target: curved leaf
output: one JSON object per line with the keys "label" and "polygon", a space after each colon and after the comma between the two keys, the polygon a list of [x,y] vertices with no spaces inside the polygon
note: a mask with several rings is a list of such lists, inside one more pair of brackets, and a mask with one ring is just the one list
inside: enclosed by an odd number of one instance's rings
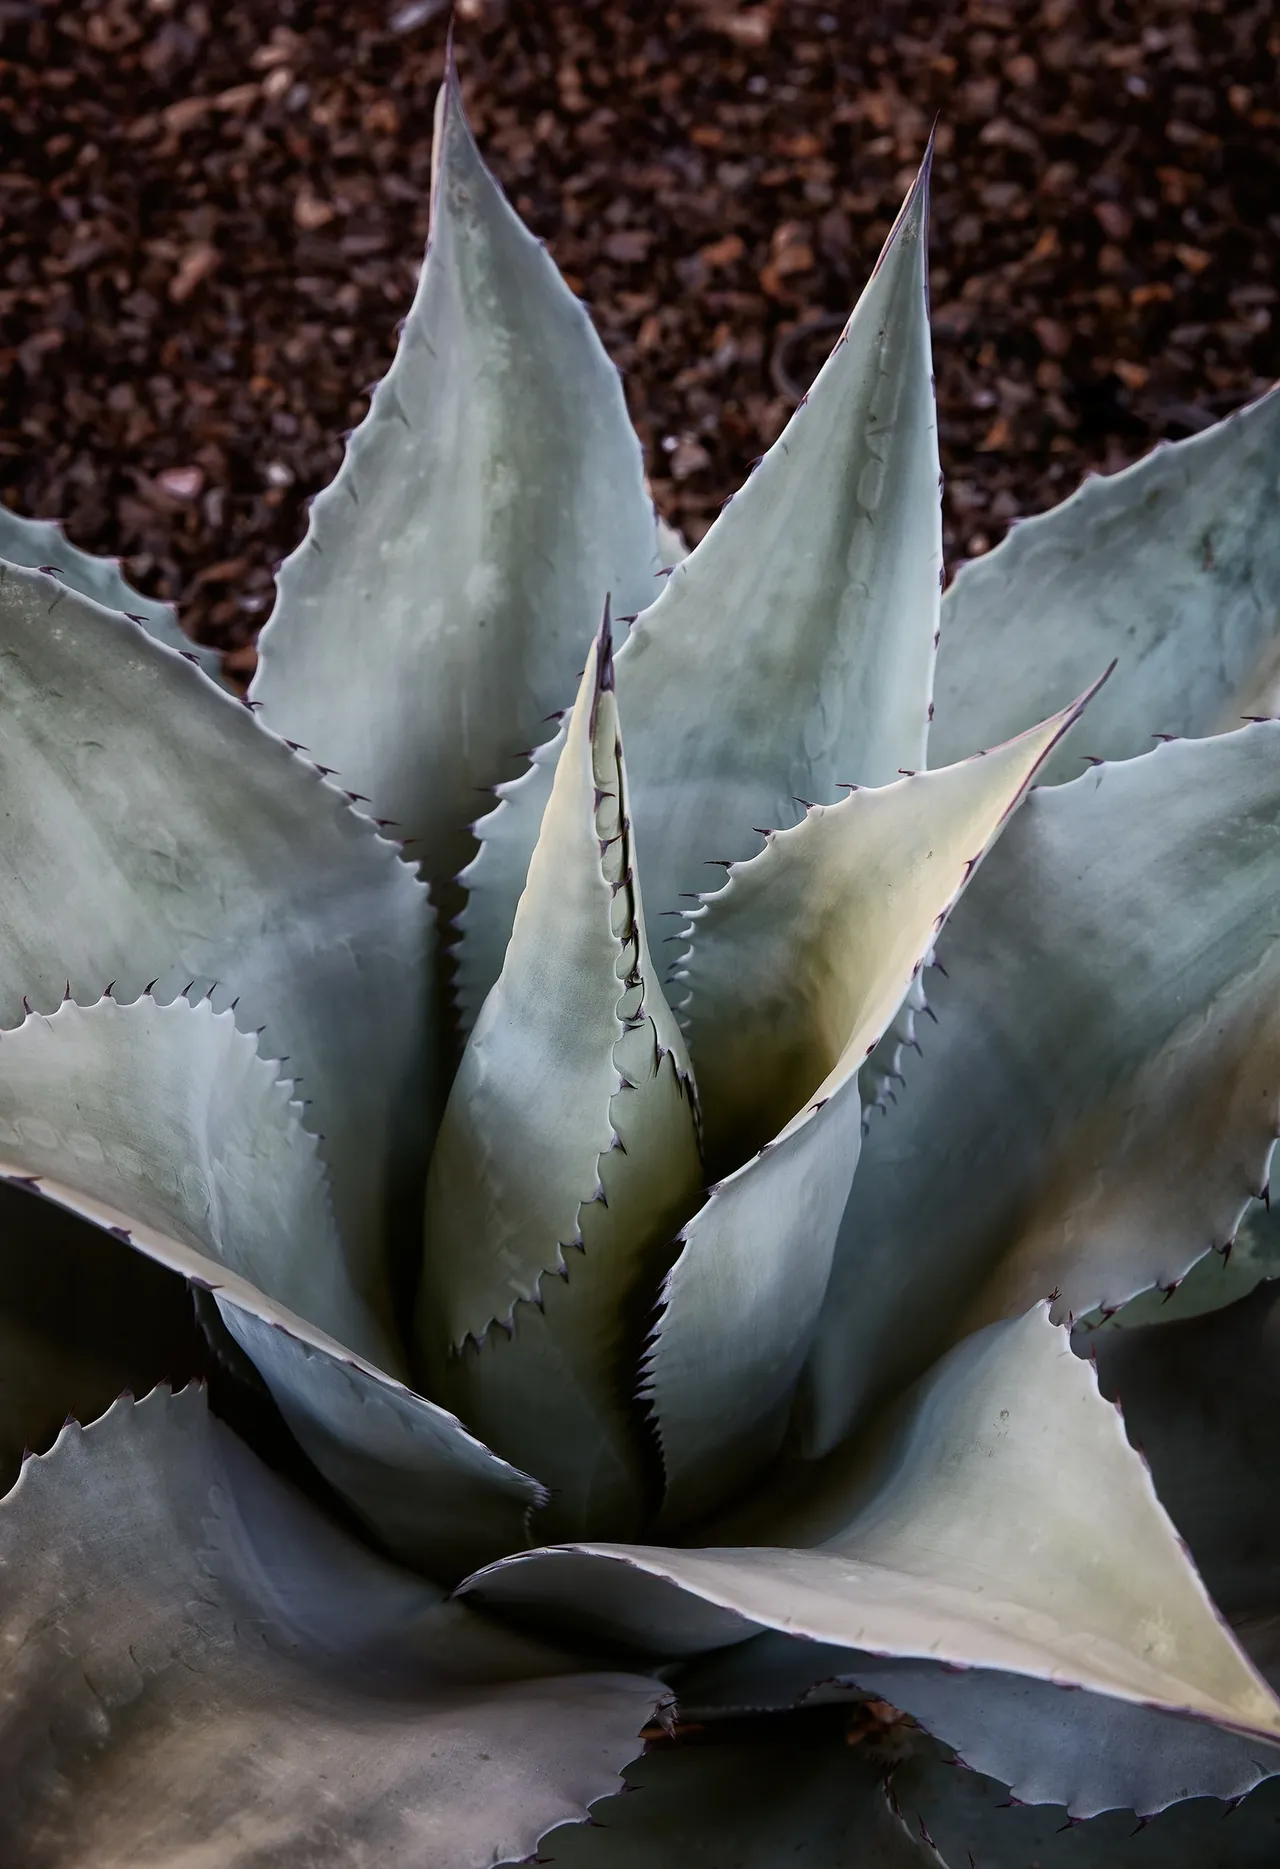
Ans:
{"label": "curved leaf", "polygon": [[667,1477],[670,1517],[706,1512],[780,1445],[790,1401],[823,1301],[837,1232],[858,1158],[863,1113],[857,1076],[915,979],[946,915],[1049,751],[1079,714],[1079,704],[982,758],[811,810],[802,824],[776,836],[756,859],[731,869],[727,886],[699,912],[687,974],[694,1041],[706,1081],[709,1143],[723,1157],[733,1142],[761,1151],[719,1184],[681,1234],[682,1250],[663,1288],[664,1310],[646,1359],[645,1393],[652,1401]]}
{"label": "curved leaf", "polygon": [[[707,862],[745,858],[754,848],[753,827],[777,827],[794,818],[796,799],[832,800],[841,782],[880,785],[923,765],[938,612],[941,557],[939,474],[926,299],[927,156],[869,282],[831,356],[783,433],[636,625],[617,656],[618,693],[627,727],[633,806],[651,910],[674,910],[681,893],[701,890]],[[511,909],[537,835],[542,786],[534,782],[508,789],[497,814],[475,827],[483,848],[469,879],[491,893],[490,935],[503,901]],[[468,961],[469,927],[461,965],[484,981],[484,957]],[[503,841],[491,864],[483,854],[490,827]],[[554,744],[537,755],[543,766],[555,754]]]}
{"label": "curved leaf", "polygon": [[[606,620],[590,653],[502,973],[470,1038],[442,1123],[427,1185],[425,1269],[419,1308],[419,1338],[439,1391],[472,1425],[554,1485],[565,1527],[618,1520],[636,1530],[641,1512],[640,1425],[631,1399],[639,1329],[627,1368],[624,1308],[649,1269],[651,1282],[639,1301],[650,1306],[661,1267],[646,1267],[649,1254],[667,1245],[702,1185],[695,1113],[683,1038],[654,978],[636,872]],[[567,1288],[553,1296],[546,1287],[557,1273]]]}
{"label": "curved leaf", "polygon": [[216,651],[196,645],[182,629],[172,606],[136,591],[123,576],[118,559],[92,555],[71,544],[58,521],[30,519],[16,514],[0,504],[0,559],[19,567],[49,571],[69,588],[113,610],[122,612],[167,646],[179,650],[213,680],[221,682],[221,658]]}
{"label": "curved leaf", "polygon": [[1220,1621],[1114,1411],[1100,1399],[1090,1366],[1071,1354],[1065,1331],[1050,1325],[1042,1309],[969,1338],[943,1360],[888,1425],[871,1453],[794,1473],[790,1492],[761,1489],[742,1511],[710,1528],[719,1545],[694,1551],[637,1545],[582,1544],[519,1554],[480,1571],[461,1587],[484,1602],[538,1606],[543,1613],[674,1656],[727,1645],[766,1627],[838,1646],[1027,1674],[1280,1740],[1280,1707]]}
{"label": "curved leaf", "polygon": [[830,801],[841,781],[880,786],[923,764],[942,568],[939,475],[926,294],[928,155],[836,348],[786,429],[633,630],[618,656],[618,693],[629,733],[635,815],[655,905],[667,908],[701,883],[706,859],[745,857],[753,825],[780,826],[795,812],[793,796]]}
{"label": "curved leaf", "polygon": [[1062,1804],[1074,1818],[1114,1809],[1135,1810],[1145,1816],[1188,1797],[1238,1798],[1280,1768],[1280,1747],[1208,1724],[1024,1676],[864,1654],[769,1633],[685,1665],[673,1675],[682,1721],[696,1722],[746,1713],[845,1703],[869,1696],[900,1709],[953,1749],[967,1768],[1001,1780],[1017,1802]]}
{"label": "curved leaf", "polygon": [[454,919],[461,936],[455,954],[453,997],[463,1032],[469,1032],[502,969],[518,905],[525,888],[532,856],[552,791],[556,770],[568,731],[568,713],[554,738],[532,751],[527,772],[494,787],[499,804],[473,828],[481,840],[478,851],[456,879],[467,892],[465,904]]}
{"label": "curved leaf", "polygon": [[806,1869],[937,1869],[940,1858],[918,1833],[912,1835],[885,1793],[886,1756],[868,1744],[851,1749],[842,1721],[820,1716],[786,1722],[741,1722],[735,1730],[656,1747],[626,1770],[626,1794],[596,1805],[589,1825],[555,1831],[540,1844],[538,1862],[564,1869],[776,1869],[783,1863]]}
{"label": "curved leaf", "polygon": [[489,1626],[355,1544],[259,1464],[191,1391],[118,1404],[88,1431],[69,1426],[50,1455],[31,1461],[0,1511],[0,1557],[7,1583],[0,1612],[0,1851],[31,1869],[162,1869],[203,1860],[234,1869],[287,1861],[343,1869],[358,1856],[391,1869],[474,1869],[475,1863],[528,1856],[543,1830],[584,1814],[588,1801],[609,1791],[662,1690],[641,1677],[586,1671],[571,1657]]}
{"label": "curved leaf", "polygon": [[309,746],[411,838],[434,885],[449,880],[469,857],[477,791],[513,774],[549,711],[566,703],[606,592],[628,613],[651,601],[657,568],[653,514],[618,375],[543,246],[524,229],[481,160],[466,125],[456,78],[450,70],[437,109],[430,246],[394,363],[351,441],[338,479],[314,503],[306,539],[280,570],[278,603],[262,635],[262,659],[251,692],[271,724]]}
{"label": "curved leaf", "polygon": [[1280,1848],[1280,1781],[1271,1780],[1238,1805],[1203,1798],[1177,1805],[1148,1822],[1119,1811],[1077,1823],[1060,1807],[1013,1804],[1004,1786],[928,1754],[908,1761],[891,1779],[891,1792],[909,1826],[926,1828],[952,1869],[1026,1869],[1033,1863],[1040,1869],[1271,1869]]}
{"label": "curved leaf", "polygon": [[399,1355],[353,1287],[332,1220],[314,1138],[301,1128],[297,1106],[230,1015],[178,1001],[163,1007],[146,998],[124,1008],[106,999],[87,1009],[70,1002],[0,1037],[0,1173],[16,1177],[114,1232],[163,1265],[212,1288],[226,1326],[260,1370],[291,1429],[322,1471],[400,1554],[454,1575],[484,1554],[522,1544],[524,1514],[540,1497],[538,1486],[482,1448],[452,1417],[395,1381]]}
{"label": "curved leaf", "polygon": [[775,834],[754,859],[730,867],[724,888],[705,897],[690,919],[690,951],[680,971],[709,1153],[714,1160],[762,1146],[812,1099],[851,1049],[861,1058],[888,1027],[914,980],[942,922],[1021,797],[1091,698],[1093,689],[1072,706],[1003,746],[949,768],[904,778],[878,789],[855,789],[836,805],[812,807],[798,826]]}
{"label": "curved leaf", "polygon": [[232,1014],[181,999],[163,1007],[147,997],[123,1007],[107,996],[89,1008],[67,1000],[52,1015],[30,1014],[19,1028],[0,1034],[0,1168],[9,1175],[64,1184],[104,1207],[128,1213],[139,1227],[171,1235],[362,1354],[394,1366],[399,1357],[356,1292],[333,1220],[316,1140],[301,1127],[299,1109],[274,1065],[259,1057],[254,1038],[237,1031]]}
{"label": "curved leaf", "polygon": [[[1121,760],[1148,750],[1153,734],[1201,735],[1239,724],[1239,716],[1273,711],[1261,697],[1280,624],[1280,388],[1194,437],[1156,450],[1119,474],[1091,478],[1053,511],[1022,521],[993,552],[964,566],[944,600],[930,761],[943,764],[1007,735],[1079,691],[1099,665],[1118,657],[1117,675],[1090,715],[1090,753]],[[1078,769],[1065,752],[1050,770],[1050,779],[1072,777]]]}
{"label": "curved leaf", "polygon": [[1186,1540],[1216,1599],[1269,1678],[1280,1679],[1280,1287],[1273,1281],[1224,1310],[1180,1322],[1098,1333],[1092,1341],[1103,1392],[1121,1395],[1128,1431],[1148,1459],[1162,1501]]}
{"label": "curved leaf", "polygon": [[433,934],[426,893],[394,851],[325,779],[184,661],[127,621],[37,573],[0,566],[0,795],[0,1027],[18,1023],[26,1003],[51,1012],[69,981],[75,997],[94,998],[111,982],[119,1000],[133,1000],[152,982],[160,999],[173,999],[195,976],[204,987],[220,981],[215,1004],[234,1002],[242,1029],[263,1028],[269,1050],[286,1056],[308,1102],[308,1122],[321,1132],[342,1232],[363,1295],[381,1305],[387,1234],[410,1189],[416,1207],[427,1126],[421,1075],[428,1045],[427,963]]}
{"label": "curved leaf", "polygon": [[1052,1293],[1060,1315],[1119,1305],[1147,1286],[1174,1284],[1211,1245],[1225,1246],[1265,1182],[1277,1122],[1277,1048],[1272,985],[1280,954],[1274,902],[1280,885],[1280,723],[1265,722],[1217,739],[1169,744],[1138,760],[1097,768],[1072,785],[1034,792],[983,870],[938,945],[947,972],[929,984],[936,1017],[895,1109],[871,1128],[843,1225],[807,1377],[810,1445],[833,1447],[874,1397],[917,1372],[956,1333]]}
{"label": "curved leaf", "polygon": [[1077,1322],[1080,1348],[1087,1352],[1094,1329],[1109,1331],[1200,1316],[1235,1303],[1265,1281],[1280,1276],[1280,1211],[1275,1214],[1260,1201],[1253,1202],[1230,1245],[1203,1255],[1176,1285],[1149,1288],[1117,1309],[1100,1307]]}

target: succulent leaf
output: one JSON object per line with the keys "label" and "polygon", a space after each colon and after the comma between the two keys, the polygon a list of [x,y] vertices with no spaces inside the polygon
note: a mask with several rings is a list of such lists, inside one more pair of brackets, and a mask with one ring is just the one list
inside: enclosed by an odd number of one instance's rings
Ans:
{"label": "succulent leaf", "polygon": [[690,952],[681,969],[690,1044],[697,1072],[709,1158],[762,1146],[820,1091],[851,1047],[860,1054],[888,1028],[932,945],[930,940],[1024,793],[1093,695],[1088,696],[1005,745],[949,768],[899,779],[879,789],[856,789],[835,805],[812,807],[797,826],[777,833],[755,858],[730,868],[724,888],[705,897],[690,919]]}
{"label": "succulent leaf", "polygon": [[125,615],[162,643],[194,660],[210,678],[221,683],[221,659],[217,652],[197,645],[182,629],[172,606],[136,591],[122,575],[119,560],[90,554],[71,544],[58,521],[36,520],[17,515],[0,503],[0,560],[22,567],[49,571],[70,589]]}
{"label": "succulent leaf", "polygon": [[1157,1488],[1216,1600],[1259,1666],[1274,1681],[1280,1680],[1280,1581],[1275,1554],[1280,1545],[1280,1391],[1280,1284],[1271,1282],[1225,1309],[1180,1322],[1101,1332],[1092,1340],[1103,1393],[1123,1396],[1127,1429],[1150,1463]]}
{"label": "succulent leaf", "polygon": [[886,1759],[869,1746],[851,1750],[842,1721],[818,1715],[781,1729],[776,1723],[741,1723],[739,1729],[657,1747],[626,1770],[626,1793],[595,1806],[590,1825],[556,1830],[539,1845],[538,1862],[564,1869],[775,1869],[828,1869],[847,1864],[862,1869],[938,1869],[940,1860],[929,1843],[895,1811],[885,1790]]}
{"label": "succulent leaf", "polygon": [[434,885],[445,884],[473,849],[465,828],[476,813],[476,790],[513,776],[547,713],[570,700],[581,654],[608,591],[625,614],[651,601],[657,568],[653,512],[617,372],[546,251],[520,223],[480,158],[465,121],[456,75],[450,71],[437,110],[429,251],[394,363],[350,443],[339,477],[313,505],[307,537],[280,570],[278,603],[262,635],[262,660],[251,690],[270,724],[308,746],[408,839]]}
{"label": "succulent leaf", "polygon": [[812,808],[801,824],[774,837],[756,858],[731,868],[724,889],[706,900],[694,920],[688,1002],[712,1160],[722,1159],[735,1139],[761,1152],[720,1182],[682,1233],[682,1250],[663,1289],[664,1310],[647,1357],[645,1392],[652,1402],[666,1469],[669,1517],[706,1510],[779,1446],[794,1387],[823,1301],[835,1240],[858,1158],[862,1119],[858,1071],[898,1009],[955,900],[1052,748],[1078,717],[1082,702],[1003,747],[952,768],[853,793],[835,806]]}
{"label": "succulent leaf", "polygon": [[0,1038],[0,1170],[110,1230],[165,1266],[212,1289],[224,1322],[259,1370],[301,1444],[330,1479],[399,1551],[458,1573],[481,1551],[523,1543],[523,1514],[540,1497],[536,1485],[482,1448],[449,1414],[400,1385],[400,1354],[355,1289],[330,1211],[315,1139],[302,1128],[297,1104],[230,1015],[180,999],[164,1007],[147,998],[122,1007],[108,998],[86,1009],[68,1001],[50,1016],[34,1014]]}
{"label": "succulent leaf", "polygon": [[[837,347],[775,445],[692,553],[654,511],[618,379],[578,302],[504,200],[470,138],[451,52],[436,115],[429,254],[395,360],[280,581],[251,700],[208,682],[173,617],[44,523],[0,513],[0,937],[0,1486],[0,1761],[0,1858],[37,1869],[552,1863],[578,1869],[772,1869],[780,1861],[874,1869],[1271,1869],[1280,1855],[1280,1363],[1280,1230],[1268,1194],[1280,1116],[1280,388],[1211,431],[1084,490],[961,573],[948,599],[932,743],[941,574],[939,471],[927,317],[926,160]],[[1112,660],[1119,672],[1092,715],[1093,772],[1032,796],[968,885],[1083,703],[1008,741]],[[221,1425],[197,1390],[108,1402],[115,1389],[208,1370]],[[668,1004],[646,935],[645,903],[668,918]],[[597,1652],[651,1655],[655,1677],[601,1672]],[[589,1635],[593,1653],[535,1640],[538,1627]],[[258,1463],[251,1446],[299,1477],[315,1508]],[[1176,1325],[1149,1319],[1189,1271]],[[461,944],[438,948],[428,884]],[[632,627],[614,662],[609,600]]]}
{"label": "succulent leaf", "polygon": [[702,1180],[692,1088],[683,1038],[658,985],[646,934],[631,828],[607,616],[586,665],[504,966],[469,1040],[441,1126],[427,1184],[425,1269],[418,1316],[424,1359],[453,1406],[481,1432],[498,1431],[520,1461],[539,1460],[570,1524],[640,1518],[639,1426],[630,1392],[639,1327],[626,1368],[628,1298],[650,1273],[641,1301],[651,1303],[663,1265],[647,1266],[648,1254],[667,1245],[697,1197]]}
{"label": "succulent leaf", "polygon": [[1093,1330],[1111,1331],[1199,1316],[1231,1305],[1268,1279],[1280,1278],[1280,1211],[1273,1215],[1261,1199],[1251,1205],[1229,1249],[1204,1254],[1174,1288],[1151,1287],[1117,1309],[1099,1307],[1078,1321],[1081,1347],[1087,1351]]}
{"label": "succulent leaf", "polygon": [[65,994],[93,999],[111,982],[118,1000],[135,999],[151,982],[160,999],[173,999],[195,977],[223,1007],[234,1000],[241,1029],[263,1028],[268,1051],[287,1058],[308,1102],[307,1123],[322,1134],[342,1236],[363,1294],[379,1306],[386,1277],[385,1240],[408,1189],[420,1187],[427,1121],[423,1083],[430,1033],[426,973],[434,933],[426,893],[394,851],[323,777],[185,661],[121,617],[36,572],[0,565],[0,631],[5,647],[5,680],[0,696],[0,865],[7,880],[0,902],[0,1029],[20,1022],[25,1003],[52,1012]]}
{"label": "succulent leaf", "polygon": [[965,1339],[917,1386],[872,1450],[797,1470],[777,1495],[761,1488],[742,1510],[708,1529],[722,1544],[699,1550],[585,1543],[511,1556],[472,1576],[461,1589],[487,1603],[532,1606],[673,1656],[724,1646],[766,1627],[840,1646],[1031,1675],[1280,1740],[1280,1706],[1220,1621],[1113,1409],[1100,1398],[1093,1373],[1041,1308]]}
{"label": "succulent leaf", "polygon": [[213,1859],[230,1869],[289,1859],[321,1869],[351,1864],[353,1849],[390,1869],[472,1869],[477,1862],[527,1857],[545,1829],[585,1815],[587,1802],[609,1791],[663,1690],[640,1676],[589,1671],[572,1657],[486,1624],[355,1543],[265,1469],[190,1390],[119,1403],[88,1430],[69,1425],[51,1454],[30,1462],[0,1511],[6,1716],[0,1735],[0,1849],[7,1861],[60,1869],[91,1862],[102,1869]]}
{"label": "succulent leaf", "polygon": [[1273,976],[1279,960],[1274,905],[1280,878],[1280,723],[1264,722],[1215,739],[1167,744],[1137,760],[1096,768],[1070,786],[1040,789],[1027,801],[949,925],[938,951],[947,971],[929,983],[936,1016],[896,1107],[868,1132],[806,1378],[809,1446],[833,1447],[878,1393],[916,1373],[959,1330],[1052,1293],[1059,1316],[1122,1303],[1147,1286],[1174,1284],[1210,1246],[1225,1247],[1264,1184],[1276,1126]]}
{"label": "succulent leaf", "polygon": [[[963,566],[944,599],[930,762],[944,764],[1005,736],[1077,693],[1098,666],[1118,657],[1117,673],[1090,714],[1089,752],[1110,759],[1126,759],[1149,749],[1153,733],[1200,736],[1239,725],[1239,716],[1275,712],[1258,690],[1265,688],[1280,620],[1280,529],[1274,522],[1280,483],[1280,392],[1279,387],[1200,434],[1156,450],[1121,473],[1089,479],[1058,508],[1020,522],[993,552]],[[1078,769],[1065,751],[1048,771],[1051,780],[1073,777]]]}
{"label": "succulent leaf", "polygon": [[999,1779],[1018,1802],[1062,1804],[1073,1819],[1119,1808],[1149,1815],[1189,1796],[1238,1799],[1280,1768],[1280,1747],[1208,1724],[1101,1695],[1068,1690],[1053,1682],[988,1670],[960,1670],[931,1662],[873,1655],[768,1633],[687,1664],[672,1673],[682,1722],[698,1723],[755,1713],[838,1704],[851,1705],[868,1696],[899,1709],[955,1751],[968,1769]]}
{"label": "succulent leaf", "polygon": [[499,803],[474,828],[481,840],[479,850],[456,879],[466,891],[466,901],[454,919],[460,936],[454,955],[453,1000],[462,1032],[469,1034],[488,995],[500,975],[514,925],[515,914],[526,884],[532,855],[547,808],[568,729],[568,713],[553,738],[531,751],[528,769],[517,778],[499,783],[494,789]]}
{"label": "succulent leaf", "polygon": [[635,813],[655,906],[674,907],[681,891],[700,888],[707,858],[747,856],[752,825],[780,825],[794,814],[794,794],[824,802],[835,797],[840,781],[877,786],[923,764],[942,568],[939,475],[927,310],[926,223],[929,161],[926,157],[864,292],[802,406],[694,551],[676,569],[618,654],[618,689],[629,731]]}
{"label": "succulent leaf", "polygon": [[[802,406],[694,551],[676,567],[617,655],[618,693],[628,733],[632,796],[651,909],[666,911],[705,884],[707,860],[746,858],[755,846],[752,828],[793,821],[796,798],[831,801],[842,781],[879,786],[923,765],[942,569],[939,473],[926,298],[927,159],[848,324]],[[485,925],[508,925],[523,877],[537,835],[541,785],[505,789],[497,813],[476,827],[483,847],[466,880],[486,900]],[[471,1000],[487,986],[483,957],[467,958],[472,924],[466,923],[460,964],[472,977]],[[490,829],[500,833],[501,848],[488,855]]]}
{"label": "succulent leaf", "polygon": [[299,1107],[275,1065],[260,1057],[253,1038],[236,1030],[234,1015],[180,999],[163,1006],[146,997],[124,1007],[107,996],[88,1008],[67,999],[52,1015],[34,1014],[0,1037],[0,1172],[67,1190],[91,1217],[98,1207],[187,1247],[202,1267],[212,1262],[370,1359],[395,1368],[399,1355],[356,1291],[334,1223],[316,1140],[302,1128]]}
{"label": "succulent leaf", "polygon": [[1148,1822],[1118,1811],[1082,1823],[1074,1822],[1060,1806],[1017,1804],[1004,1786],[937,1756],[911,1758],[892,1776],[891,1792],[909,1826],[927,1829],[951,1869],[1026,1869],[1029,1863],[1044,1869],[1167,1869],[1272,1869],[1280,1836],[1280,1781],[1270,1780],[1238,1805],[1204,1798],[1178,1804]]}

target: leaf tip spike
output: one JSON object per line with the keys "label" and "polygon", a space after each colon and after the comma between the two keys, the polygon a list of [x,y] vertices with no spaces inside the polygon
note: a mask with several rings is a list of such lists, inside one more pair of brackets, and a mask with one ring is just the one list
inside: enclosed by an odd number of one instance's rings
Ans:
{"label": "leaf tip spike", "polygon": [[613,638],[611,610],[611,594],[607,594],[597,637],[597,660],[596,681],[598,691],[614,691]]}

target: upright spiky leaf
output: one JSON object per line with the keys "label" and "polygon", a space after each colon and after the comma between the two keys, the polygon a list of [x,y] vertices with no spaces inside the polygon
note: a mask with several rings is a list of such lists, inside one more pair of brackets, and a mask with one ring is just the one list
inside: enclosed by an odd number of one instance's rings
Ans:
{"label": "upright spiky leaf", "polygon": [[425,1087],[431,1016],[425,990],[434,933],[428,896],[395,851],[323,776],[184,660],[126,619],[38,572],[0,565],[0,634],[5,674],[0,690],[0,1029],[22,1020],[24,1002],[51,1013],[70,984],[73,997],[93,1001],[113,982],[117,999],[134,1000],[149,986],[169,1001],[195,980],[247,1030],[264,1028],[264,1046],[303,1081],[308,1123],[321,1133],[344,1240],[363,1294],[380,1306],[386,1282],[385,1244],[408,1186],[416,1188],[430,1117]]}
{"label": "upright spiky leaf", "polygon": [[1223,737],[1164,745],[1140,759],[1096,768],[1070,786],[1038,789],[1015,820],[938,946],[944,972],[929,983],[936,1014],[895,1108],[872,1124],[839,1242],[807,1378],[811,1447],[835,1445],[877,1395],[917,1372],[960,1331],[1051,1296],[1060,1317],[1120,1304],[1145,1287],[1174,1284],[1212,1245],[1224,1248],[1264,1185],[1280,1115],[1280,1034],[1274,1008],[1280,949],[1274,904],[1280,883],[1280,722],[1263,722]]}
{"label": "upright spiky leaf", "polygon": [[657,982],[646,936],[613,679],[608,614],[587,662],[503,969],[471,1036],[442,1124],[428,1182],[420,1342],[451,1403],[482,1432],[495,1432],[516,1459],[536,1459],[555,1488],[564,1523],[637,1522],[641,1504],[637,1423],[631,1397],[640,1321],[627,1326],[627,1301],[649,1273],[639,1305],[651,1304],[660,1271],[647,1256],[666,1245],[695,1198],[701,1181],[692,1092],[683,1039]]}
{"label": "upright spiky leaf", "polygon": [[[1256,402],[1190,439],[1162,446],[1119,474],[1088,478],[1074,495],[1049,512],[1022,521],[993,552],[964,566],[943,601],[935,718],[930,740],[930,763],[945,764],[1010,733],[1078,691],[1098,666],[1117,659],[1116,674],[1090,715],[1089,753],[1115,760],[1146,752],[1154,735],[1203,735],[1238,727],[1242,715],[1274,713],[1264,690],[1274,675],[1274,643],[1280,624],[1280,388]],[[1074,778],[1078,769],[1066,753],[1049,770],[1050,779]]]}
{"label": "upright spiky leaf", "polygon": [[[926,300],[927,158],[850,321],[800,409],[695,550],[679,564],[618,653],[618,693],[628,733],[633,809],[646,864],[650,911],[675,909],[681,893],[703,889],[708,861],[745,859],[758,846],[753,829],[793,823],[797,799],[830,802],[842,781],[878,785],[923,765],[938,612],[941,553],[938,458]],[[462,966],[473,1005],[492,979],[494,928],[508,927],[537,833],[544,788],[532,774],[528,783],[509,787],[490,825],[477,827],[483,846],[466,879],[473,893],[467,915],[489,932],[488,958],[467,952],[477,933],[464,922]]]}
{"label": "upright spiky leaf", "polygon": [[252,691],[272,726],[307,745],[408,838],[434,884],[445,883],[468,860],[479,789],[515,775],[521,752],[545,734],[544,717],[570,700],[582,651],[608,591],[625,614],[651,601],[657,567],[653,516],[617,373],[544,248],[523,228],[479,156],[465,121],[457,77],[450,69],[437,110],[430,246],[396,358],[351,442],[339,477],[313,506],[307,537],[283,568]]}
{"label": "upright spiky leaf", "polygon": [[799,1370],[822,1304],[838,1226],[858,1158],[862,1114],[857,1075],[919,970],[950,907],[1050,749],[1076,718],[1080,704],[1006,746],[956,767],[854,794],[835,806],[819,808],[730,875],[725,889],[708,900],[694,926],[690,1010],[709,1081],[709,1139],[722,1160],[734,1143],[761,1151],[722,1181],[683,1231],[681,1252],[664,1287],[664,1311],[647,1358],[646,1384],[663,1449],[670,1516],[704,1512],[777,1447]]}

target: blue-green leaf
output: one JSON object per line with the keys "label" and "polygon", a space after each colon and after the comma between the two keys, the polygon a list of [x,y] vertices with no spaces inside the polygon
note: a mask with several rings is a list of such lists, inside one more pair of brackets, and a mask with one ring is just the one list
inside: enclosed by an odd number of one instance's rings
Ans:
{"label": "blue-green leaf", "polygon": [[546,1829],[585,1816],[588,1804],[611,1790],[664,1692],[658,1682],[610,1671],[486,1623],[350,1539],[259,1463],[191,1390],[119,1403],[89,1429],[69,1426],[49,1455],[30,1461],[0,1511],[0,1564],[6,1581],[0,1612],[0,1857],[25,1869],[135,1869],[207,1862],[234,1869],[294,1863],[313,1869],[347,1869],[358,1860],[389,1869],[474,1869],[477,1864],[528,1858]]}
{"label": "blue-green leaf", "polygon": [[618,375],[544,247],[522,226],[479,156],[464,118],[456,76],[449,72],[437,110],[430,245],[394,363],[351,441],[339,476],[312,507],[307,537],[280,571],[278,603],[263,633],[261,662],[251,692],[271,726],[306,745],[401,831],[436,886],[455,875],[475,848],[466,829],[479,810],[478,792],[519,771],[522,751],[545,736],[544,717],[571,700],[582,653],[610,591],[617,611],[630,614],[652,600],[658,567],[653,514]]}

